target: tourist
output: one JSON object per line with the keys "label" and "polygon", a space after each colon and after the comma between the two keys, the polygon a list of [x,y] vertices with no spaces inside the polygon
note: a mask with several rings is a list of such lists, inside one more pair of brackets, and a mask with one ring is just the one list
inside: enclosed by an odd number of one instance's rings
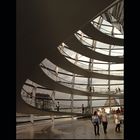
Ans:
{"label": "tourist", "polygon": [[97,135],[101,135],[99,133],[99,124],[100,122],[99,117],[97,113],[97,111],[95,111],[92,117],[92,124],[93,122],[95,136]]}
{"label": "tourist", "polygon": [[101,119],[103,127],[104,133],[105,135],[107,132],[107,126],[108,124],[107,113],[106,113],[104,108],[103,107],[101,115]]}
{"label": "tourist", "polygon": [[82,114],[84,114],[84,104],[82,104]]}
{"label": "tourist", "polygon": [[57,111],[59,111],[60,107],[59,102],[57,102],[56,108],[57,106]]}
{"label": "tourist", "polygon": [[116,124],[115,129],[116,132],[120,132],[120,123],[121,125],[120,119],[120,115],[118,114],[121,114],[117,112],[114,116],[115,124]]}

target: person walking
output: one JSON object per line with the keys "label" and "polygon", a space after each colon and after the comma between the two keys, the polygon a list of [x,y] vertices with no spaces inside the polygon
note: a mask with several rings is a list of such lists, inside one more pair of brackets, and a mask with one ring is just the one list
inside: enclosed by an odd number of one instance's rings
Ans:
{"label": "person walking", "polygon": [[121,114],[117,112],[114,116],[115,124],[116,124],[115,131],[116,132],[120,132],[120,123],[121,125],[120,119],[120,115],[118,114]]}
{"label": "person walking", "polygon": [[108,124],[107,113],[106,113],[104,108],[103,107],[101,115],[101,119],[103,127],[104,133],[105,135],[107,132],[107,126]]}
{"label": "person walking", "polygon": [[57,106],[57,111],[59,111],[60,107],[59,102],[57,102],[56,108]]}
{"label": "person walking", "polygon": [[92,124],[93,122],[95,136],[98,135],[100,135],[99,130],[99,125],[100,121],[99,123],[100,119],[99,121],[99,115],[98,117],[97,111],[95,111],[92,117]]}
{"label": "person walking", "polygon": [[118,92],[121,93],[121,90],[118,86]]}
{"label": "person walking", "polygon": [[82,114],[84,114],[84,109],[85,111],[84,105],[83,103],[82,106]]}

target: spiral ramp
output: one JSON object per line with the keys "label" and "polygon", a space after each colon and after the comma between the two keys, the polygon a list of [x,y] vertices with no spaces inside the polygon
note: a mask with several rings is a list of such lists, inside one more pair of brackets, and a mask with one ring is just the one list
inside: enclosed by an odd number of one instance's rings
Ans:
{"label": "spiral ramp", "polygon": [[[111,89],[110,88],[111,83],[109,81],[117,81],[116,87],[120,81],[123,86],[123,69],[121,74],[111,74],[110,70],[106,70],[106,73],[99,72],[94,70],[94,60],[101,61],[101,63],[106,64],[110,67],[110,65],[123,65],[123,53],[121,55],[111,55],[96,51],[95,49],[97,42],[108,44],[108,48],[123,48],[123,38],[116,38],[118,37],[108,35],[100,30],[100,27],[96,27],[91,24],[91,22],[98,17],[102,17],[102,21],[106,20],[112,25],[112,29],[117,28],[121,26],[122,20],[116,26],[111,23],[112,19],[107,18],[107,14],[110,9],[123,1],[119,0],[94,0],[79,1],[51,0],[42,1],[34,0],[26,1],[22,0],[17,2],[17,64],[16,71],[17,69],[16,78],[16,112],[29,114],[52,115],[79,115],[77,116],[86,115],[78,111],[72,111],[76,108],[81,110],[81,108],[75,107],[72,103],[74,101],[73,96],[77,95],[82,97],[86,97],[86,101],[91,104],[88,106],[92,107],[91,101],[95,98],[101,97],[123,99],[123,89],[118,93]],[[51,109],[46,106],[46,108],[38,107],[35,105],[36,97],[36,91],[42,88],[45,94],[49,91],[51,98],[51,102],[48,103]],[[69,95],[73,99],[69,100],[71,104],[68,106],[64,104],[60,105],[61,109],[64,105],[64,109],[59,111],[56,110],[57,100],[55,97],[55,92]],[[101,91],[98,90],[92,91],[87,88],[91,85],[96,86],[92,82],[94,78],[96,79],[108,81],[107,85],[109,89]],[[86,45],[75,36],[80,29],[82,32],[81,37],[82,39],[83,34],[89,39],[94,43],[91,45]],[[87,79],[88,83],[82,83],[86,88],[84,89],[75,86],[77,82],[73,81],[77,77],[82,77]],[[78,65],[77,55],[87,57],[89,62],[85,67]],[[62,73],[70,76],[72,80],[67,80],[68,77],[62,78]],[[74,57],[64,54],[73,50]],[[112,15],[117,19],[116,15],[112,9]],[[119,10],[122,10],[121,5]],[[32,94],[32,97],[27,95]],[[75,61],[68,61],[73,60]]]}

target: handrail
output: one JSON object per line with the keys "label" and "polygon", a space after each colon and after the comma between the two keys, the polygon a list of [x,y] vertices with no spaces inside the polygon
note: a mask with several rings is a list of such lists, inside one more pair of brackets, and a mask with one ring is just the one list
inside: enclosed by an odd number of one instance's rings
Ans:
{"label": "handrail", "polygon": [[[52,73],[55,72],[55,71],[51,69],[46,67],[45,65],[41,63],[43,66],[42,68],[46,68],[47,72],[44,73],[48,75],[46,76],[48,76],[53,80],[55,80],[57,77],[57,81],[55,82],[59,82],[59,83],[68,87],[72,88],[72,84],[70,81],[69,83],[69,81],[62,78],[55,74]],[[89,92],[87,88],[88,87],[84,88],[80,86],[75,86],[73,88],[76,89],[80,89],[84,91],[88,91]],[[100,91],[98,92],[108,91],[106,88],[100,88]],[[55,79],[54,79],[51,77],[55,76]],[[111,91],[114,92],[115,94],[115,91]],[[71,85],[69,84],[71,83]],[[54,72],[51,72],[52,71]],[[61,81],[62,81],[62,82],[61,83]],[[63,83],[63,81],[64,81],[64,82]],[[102,89],[102,90],[101,91],[101,89]]]}
{"label": "handrail", "polygon": [[[70,59],[75,60],[75,59],[69,56],[67,55],[69,54],[64,55],[66,54],[62,54],[63,56]],[[108,62],[94,62],[94,64],[108,64]],[[90,62],[87,61],[78,59],[77,61],[88,63]],[[110,62],[110,64],[117,64],[114,62]]]}
{"label": "handrail", "polygon": [[[88,48],[93,51],[92,47],[91,47],[92,45],[87,42],[81,38],[79,37],[79,35],[81,36],[81,34],[78,33],[77,32],[75,36],[77,36],[78,38],[77,38],[83,45],[87,46],[87,48]],[[76,60],[67,54],[61,47],[60,45],[58,48],[61,54],[64,55],[65,57],[71,58],[71,59]],[[97,49],[105,50],[106,52],[110,50],[105,48],[94,47]],[[67,47],[66,45],[64,46],[66,49],[68,49],[72,51],[76,54],[76,52]],[[77,60],[77,61],[81,61],[82,62],[82,61],[87,63],[90,63],[88,61],[84,61],[84,60]],[[85,42],[87,45],[83,44],[83,42]],[[117,55],[118,57],[122,57],[122,55],[119,56]],[[99,53],[98,51],[94,51]],[[116,50],[116,49],[113,49],[113,50]],[[114,55],[111,55],[113,57]],[[88,47],[87,45],[89,45]],[[113,63],[113,62],[110,62]],[[82,42],[82,41],[84,41]],[[121,49],[123,49],[121,48]],[[60,51],[60,50],[62,50]],[[61,51],[63,51],[61,52]],[[62,53],[62,52],[64,52]],[[81,41],[82,40],[82,41]],[[116,53],[116,52],[115,52]],[[118,53],[118,52],[117,53]],[[119,53],[120,54],[120,53]],[[65,54],[66,54],[66,55]],[[80,54],[81,55],[81,54]],[[106,63],[105,64],[106,64]]]}
{"label": "handrail", "polygon": [[[114,35],[122,35],[123,36],[123,34],[120,33],[118,34],[118,33],[113,33],[113,36],[111,32],[101,27],[100,27],[100,29],[99,29],[94,25],[98,23],[94,21],[91,22],[92,25],[100,31],[112,37],[114,37]],[[116,26],[112,26],[112,28]],[[120,38],[120,37],[116,37],[116,38]],[[106,26],[106,25],[103,25],[103,26]],[[108,32],[108,33],[105,33]],[[104,32],[104,31],[106,31]],[[101,25],[102,25],[102,24]]]}
{"label": "handrail", "polygon": [[[45,111],[49,110],[53,111],[57,110],[56,103],[51,100],[51,103],[49,98],[49,101],[47,104],[48,105],[44,107],[44,106],[46,102],[44,101],[48,101],[46,98],[46,100],[42,99],[39,99],[39,101],[36,100],[35,96],[26,96],[30,94],[26,91],[26,90],[22,88],[22,99],[28,104],[32,106],[42,110],[47,110]],[[64,112],[62,113],[67,112],[68,112],[70,113],[72,108],[71,105],[65,105],[60,103],[59,113],[60,112]],[[82,107],[74,107],[73,105],[73,114],[74,112],[77,113],[81,113],[82,111]],[[88,111],[88,107],[85,107],[85,113],[83,114],[87,114],[89,113]],[[106,107],[110,107],[108,106],[95,106],[93,107],[92,108]],[[122,105],[116,105],[115,106],[111,106],[111,107],[124,106]],[[24,94],[26,93],[27,95]],[[31,101],[32,99],[32,103]]]}
{"label": "handrail", "polygon": [[[47,100],[42,99],[36,100],[36,99],[33,95],[32,98],[23,94],[22,95],[22,99],[28,104],[39,109],[40,109],[48,111],[46,110],[55,111],[57,110],[57,105],[56,107],[57,104],[51,100],[49,99],[50,100],[45,99]],[[60,104],[60,110],[63,112],[72,112],[68,110],[68,109],[72,110],[71,109],[70,105],[68,105]],[[77,107],[75,107],[75,109],[80,109]],[[48,106],[45,106],[45,102],[47,105]],[[24,93],[29,93],[27,91]]]}
{"label": "handrail", "polygon": [[[97,73],[101,73],[101,72],[99,72],[101,70],[102,71],[102,74],[108,74],[108,73],[106,73],[107,70],[106,70],[94,66],[92,71],[94,72],[94,71],[96,71]],[[85,70],[88,70],[88,69],[86,69],[86,66],[88,68],[89,66],[80,62],[80,61],[77,61],[77,64],[76,65],[80,67],[83,68],[84,66]],[[75,59],[69,56],[65,51],[60,48],[68,56],[69,59],[67,60],[71,59],[76,61]],[[122,76],[123,74],[122,73],[117,73],[117,75],[116,74],[112,74],[112,75],[117,76],[119,75]],[[94,69],[97,69],[97,70],[94,70]],[[61,54],[64,55],[66,57],[64,54]],[[74,62],[72,62],[74,64]],[[114,69],[113,71],[115,71]],[[108,63],[105,63],[108,64]],[[109,70],[112,71],[112,70]],[[115,70],[118,71],[118,70]],[[98,69],[100,69],[98,70]],[[66,59],[67,59],[67,58]],[[122,70],[123,71],[123,70]]]}
{"label": "handrail", "polygon": [[[87,45],[84,46],[87,46],[87,48],[91,49],[93,52],[92,47],[96,48],[96,49],[107,50],[109,51],[109,47],[108,48],[101,48],[101,47],[94,46],[90,44],[85,40],[83,38],[80,38],[81,37],[81,34],[77,32],[77,33],[75,33],[75,36],[79,37],[77,38],[84,45],[83,42],[86,43]],[[122,47],[121,48],[115,48],[111,50],[116,50],[116,49],[119,49],[120,50],[124,49]],[[86,36],[83,36],[83,37],[87,38]],[[88,39],[91,39],[91,38],[88,38]],[[103,43],[102,41],[101,43]],[[97,41],[100,42],[100,41]],[[110,44],[107,44],[110,45]],[[82,41],[81,40],[82,40]],[[119,46],[120,47],[120,46]]]}

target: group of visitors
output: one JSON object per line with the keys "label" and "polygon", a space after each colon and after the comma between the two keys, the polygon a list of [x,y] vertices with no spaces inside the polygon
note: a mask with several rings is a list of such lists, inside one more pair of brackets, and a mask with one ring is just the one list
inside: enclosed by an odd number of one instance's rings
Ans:
{"label": "group of visitors", "polygon": [[115,93],[120,93],[121,91],[121,89],[119,87],[115,89]]}
{"label": "group of visitors", "polygon": [[[100,129],[99,130],[99,125],[102,124],[103,128],[104,134],[108,134],[107,133],[108,120],[107,113],[105,111],[104,107],[101,112],[99,110],[95,111],[94,112],[92,118],[92,122],[94,127],[94,131],[95,135],[100,135],[99,131]],[[116,113],[114,117],[115,125],[115,130],[116,132],[120,132],[120,122],[119,113]]]}
{"label": "group of visitors", "polygon": [[124,114],[124,108],[122,107],[121,106],[119,110],[119,107],[117,110],[113,109],[111,111],[112,114],[116,114],[121,113],[119,114]]}

